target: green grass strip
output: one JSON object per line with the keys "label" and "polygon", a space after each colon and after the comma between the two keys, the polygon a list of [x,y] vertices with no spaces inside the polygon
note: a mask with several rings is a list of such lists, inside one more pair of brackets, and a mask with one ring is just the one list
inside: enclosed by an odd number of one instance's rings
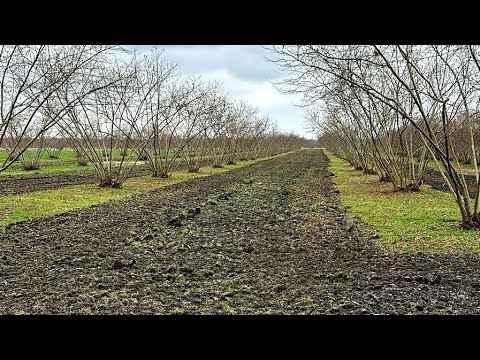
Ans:
{"label": "green grass strip", "polygon": [[343,203],[350,207],[350,213],[358,217],[365,223],[374,227],[379,237],[376,241],[376,245],[387,250],[401,252],[427,252],[456,254],[473,253],[480,253],[480,234],[476,231],[462,230],[458,226],[461,220],[460,214],[453,197],[449,192],[436,191],[427,185],[423,185],[420,192],[412,193],[394,193],[391,183],[379,183],[377,175],[365,175],[362,171],[357,171],[347,162],[325,151],[330,160],[330,170],[337,176],[333,178],[336,183]]}

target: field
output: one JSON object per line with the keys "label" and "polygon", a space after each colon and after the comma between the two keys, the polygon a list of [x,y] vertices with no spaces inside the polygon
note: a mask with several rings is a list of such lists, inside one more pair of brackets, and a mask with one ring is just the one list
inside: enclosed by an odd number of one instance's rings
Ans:
{"label": "field", "polygon": [[[361,210],[346,207],[349,195],[342,186],[342,166],[327,158],[320,149],[303,150],[221,169],[205,168],[199,177],[189,179],[180,171],[167,180],[136,177],[122,189],[97,189],[89,199],[82,193],[87,185],[76,185],[80,196],[70,187],[0,197],[3,205],[25,195],[62,204],[60,208],[50,207],[27,214],[30,220],[17,222],[12,216],[5,220],[0,251],[0,312],[12,314],[50,313],[85,314],[287,314],[466,313],[479,312],[480,306],[476,294],[480,285],[478,256],[449,254],[432,251],[411,253],[408,249],[378,246],[389,230],[374,224],[381,236],[376,240],[370,229],[354,215],[361,215]],[[82,197],[82,202],[61,203],[62,197]],[[331,177],[332,168],[337,176]]]}

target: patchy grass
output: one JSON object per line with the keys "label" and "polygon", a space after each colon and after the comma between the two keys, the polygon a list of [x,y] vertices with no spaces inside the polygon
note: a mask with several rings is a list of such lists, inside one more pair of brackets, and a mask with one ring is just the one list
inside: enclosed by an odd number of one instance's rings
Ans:
{"label": "patchy grass", "polygon": [[[40,159],[45,163],[51,163],[59,161],[76,161],[76,152],[72,149],[64,149],[59,152],[59,158],[57,159],[50,158],[46,150],[43,151]],[[121,160],[122,156],[118,149],[113,149],[113,159],[119,161]],[[7,151],[3,149],[0,149],[0,162],[4,162],[8,155]],[[35,155],[35,151],[30,149],[25,151],[23,156],[27,158],[33,158]],[[175,152],[175,149],[170,149],[169,156],[173,156]],[[101,150],[98,150],[99,155]],[[130,152],[133,150],[129,150]]]}
{"label": "patchy grass", "polygon": [[[76,161],[76,155],[74,150],[70,149],[66,149],[59,152],[59,159],[51,159],[46,151],[43,152],[41,156],[41,166],[39,170],[27,171],[22,168],[21,164],[18,160],[6,170],[0,173],[0,176],[35,174],[48,174],[66,172],[74,172],[93,171],[94,169],[90,162],[87,166],[79,166]],[[113,153],[114,164],[121,162],[122,157],[119,150],[115,149]],[[0,148],[0,163],[3,163],[7,157],[7,152]],[[26,158],[34,156],[34,150],[28,150],[24,152]],[[169,156],[173,155],[173,151],[172,149]],[[144,163],[143,161],[138,161],[139,164]]]}
{"label": "patchy grass", "polygon": [[[18,167],[8,169],[0,173],[0,176],[12,176],[10,175],[19,176],[23,175],[44,174],[54,174],[66,172],[81,172],[94,171],[95,169],[93,165],[89,162],[87,166],[79,166],[76,162],[72,163],[66,163],[65,162],[56,164],[52,163],[47,165],[43,164],[40,169],[36,170],[28,171]],[[113,167],[118,167],[121,161],[113,161]],[[138,161],[136,165],[140,165],[146,163],[143,161]]]}
{"label": "patchy grass", "polygon": [[66,172],[73,172],[94,171],[94,167],[90,164],[86,166],[80,166],[75,163],[64,163],[62,164],[51,164],[47,166],[43,165],[40,169],[37,170],[27,171],[22,168],[18,167],[14,168],[10,168],[0,173],[0,176],[5,176],[14,175],[19,176],[23,175],[40,174],[50,174]]}
{"label": "patchy grass", "polygon": [[[41,156],[41,160],[47,161],[68,160],[75,160],[76,158],[74,150],[70,149],[65,149],[59,152],[59,159],[51,159],[49,158],[49,154],[45,151],[43,151]],[[0,149],[0,161],[3,162],[7,158],[8,154],[4,149]],[[35,151],[33,150],[27,150],[24,152],[24,156],[28,158],[29,157],[34,157]]]}
{"label": "patchy grass", "polygon": [[391,184],[378,182],[378,177],[374,175],[365,175],[362,171],[357,171],[347,162],[325,151],[331,162],[330,169],[336,176],[334,179],[344,204],[350,207],[350,213],[357,216],[364,222],[374,227],[379,237],[376,241],[376,245],[387,250],[405,252],[472,253],[480,253],[480,232],[463,230],[458,227],[460,220],[460,213],[450,193],[435,190],[426,185],[422,186],[421,192],[413,193],[394,193]]}
{"label": "patchy grass", "polygon": [[[0,176],[15,176],[39,174],[52,174],[66,172],[78,172],[95,171],[94,167],[89,161],[87,166],[80,166],[77,164],[75,154],[73,150],[63,150],[60,155],[60,159],[48,159],[48,154],[44,153],[42,155],[41,167],[37,170],[31,170],[27,171],[22,168],[19,160],[6,170],[0,173]],[[114,156],[113,166],[118,166],[121,161],[121,156],[119,151],[115,149]],[[0,163],[6,158],[6,154],[5,150],[0,150]],[[140,165],[146,162],[140,159],[136,164]],[[183,161],[183,157],[178,157],[176,161]],[[169,156],[173,156],[174,153],[172,149]],[[225,168],[229,169],[230,165],[225,165]],[[238,161],[239,165],[246,162]],[[134,159],[129,162],[133,163]]]}
{"label": "patchy grass", "polygon": [[83,208],[108,201],[121,199],[137,193],[147,192],[153,190],[176,183],[196,178],[225,172],[242,167],[264,160],[269,159],[274,157],[270,157],[261,159],[246,161],[239,161],[234,165],[226,165],[222,168],[203,167],[198,173],[189,173],[185,171],[179,172],[174,172],[170,178],[156,178],[148,176],[128,178],[121,189],[105,188],[101,188],[94,184],[74,185],[62,188],[28,193],[18,195],[6,196],[0,197],[0,226],[5,226],[12,223],[42,216],[47,216],[69,211],[75,209]]}

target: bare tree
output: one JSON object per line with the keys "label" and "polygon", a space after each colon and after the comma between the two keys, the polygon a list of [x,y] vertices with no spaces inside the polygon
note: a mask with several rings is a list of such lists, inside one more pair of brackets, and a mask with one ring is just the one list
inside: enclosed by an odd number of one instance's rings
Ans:
{"label": "bare tree", "polygon": [[249,128],[248,125],[249,121],[254,118],[258,110],[250,106],[245,101],[239,101],[233,103],[229,110],[227,117],[226,129],[225,135],[227,139],[226,159],[228,164],[235,164],[239,154],[239,145],[245,136]]}
{"label": "bare tree", "polygon": [[[0,166],[0,173],[12,165],[43,133],[56,124],[70,106],[88,94],[98,90],[94,88],[86,87],[75,98],[71,98],[69,103],[62,106],[50,104],[50,100],[54,97],[57,92],[68,87],[70,83],[75,82],[82,73],[88,72],[91,67],[99,66],[112,51],[118,47],[112,46],[77,46],[20,45],[16,46],[2,45],[0,49],[0,147],[5,147],[5,141],[9,134],[15,133],[15,137],[10,139],[13,143],[8,149],[9,155]],[[45,120],[45,111],[48,107],[50,113]]]}
{"label": "bare tree", "polygon": [[[96,170],[100,186],[120,188],[136,165],[137,159],[133,153],[124,152],[117,162],[114,157],[114,152],[122,143],[125,148],[128,140],[134,133],[134,124],[145,114],[145,93],[151,89],[142,82],[141,70],[138,63],[134,57],[130,63],[124,64],[114,60],[107,66],[96,69],[95,73],[88,74],[90,81],[94,82],[107,83],[108,85],[84,98],[74,106],[69,107],[67,114],[60,123],[63,129],[75,142],[80,156],[85,156],[92,164]],[[69,103],[69,96],[75,96],[76,89],[72,88],[62,94],[58,99],[64,103]]]}
{"label": "bare tree", "polygon": [[184,149],[194,139],[201,135],[204,131],[203,127],[206,126],[204,118],[208,112],[208,106],[207,95],[210,90],[205,86],[197,76],[192,78],[182,79],[169,84],[166,95],[159,99],[159,104],[154,115],[154,121],[150,124],[142,129],[148,139],[148,145],[145,151],[146,161],[152,172],[152,176],[156,176],[165,178],[170,176],[172,170],[184,153]]}
{"label": "bare tree", "polygon": [[219,90],[211,99],[212,108],[208,126],[207,139],[210,156],[213,162],[212,167],[217,168],[222,168],[225,161],[228,139],[226,135],[227,129],[227,123],[226,118],[231,104],[226,94]]}
{"label": "bare tree", "polygon": [[[462,216],[462,224],[467,228],[480,228],[479,205],[480,182],[477,164],[478,151],[475,139],[475,124],[473,119],[478,107],[480,66],[477,61],[477,47],[470,46],[319,46],[275,46],[271,48],[276,57],[271,59],[293,75],[283,84],[288,86],[287,92],[301,92],[306,102],[312,104],[324,101],[330,92],[335,91],[334,84],[339,81],[348,85],[357,97],[368,97],[374,116],[374,122],[366,127],[370,130],[384,126],[386,122],[393,120],[393,125],[383,136],[395,133],[400,134],[396,143],[391,140],[379,142],[381,135],[377,136],[376,145],[390,143],[390,149],[396,149],[388,156],[391,150],[381,148],[372,150],[377,167],[381,167],[385,159],[392,159],[401,167],[412,163],[415,155],[412,148],[414,132],[424,145],[419,149],[422,165],[430,157],[437,163],[438,169],[451,190]],[[475,188],[472,195],[464,176],[464,170],[459,161],[459,152],[471,159],[476,179]],[[452,142],[452,135],[459,126],[463,127],[467,135],[466,143],[461,144]],[[395,176],[395,167],[390,166],[390,177]],[[458,144],[463,149],[458,151]]]}

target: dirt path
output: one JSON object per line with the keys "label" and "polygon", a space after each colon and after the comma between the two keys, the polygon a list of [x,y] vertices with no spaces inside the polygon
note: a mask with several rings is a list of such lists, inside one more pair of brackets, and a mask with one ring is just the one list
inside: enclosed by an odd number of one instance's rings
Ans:
{"label": "dirt path", "polygon": [[295,313],[480,313],[480,262],[478,256],[457,257],[449,256],[384,254],[376,250],[357,224],[351,223],[334,190],[327,169],[327,159],[318,149],[294,153],[222,174],[178,184],[117,202],[106,203],[90,208],[9,226],[0,245],[0,313],[238,313]]}

